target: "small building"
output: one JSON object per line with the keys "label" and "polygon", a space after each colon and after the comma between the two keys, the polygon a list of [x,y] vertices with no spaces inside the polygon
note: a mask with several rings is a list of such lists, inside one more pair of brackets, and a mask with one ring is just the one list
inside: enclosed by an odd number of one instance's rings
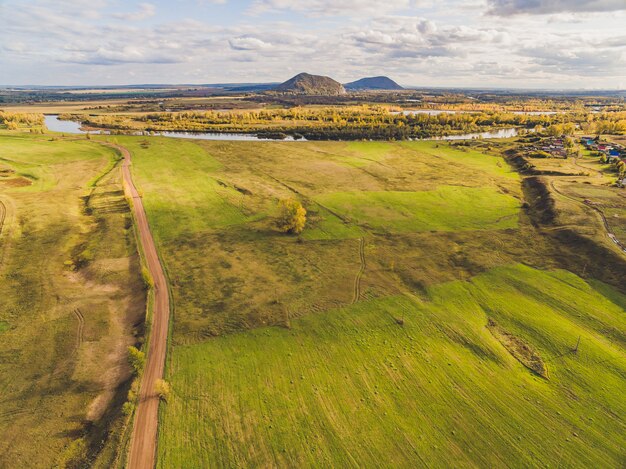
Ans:
{"label": "small building", "polygon": [[618,157],[620,156],[620,154],[619,150],[615,149],[610,149],[609,152],[609,156],[613,156]]}

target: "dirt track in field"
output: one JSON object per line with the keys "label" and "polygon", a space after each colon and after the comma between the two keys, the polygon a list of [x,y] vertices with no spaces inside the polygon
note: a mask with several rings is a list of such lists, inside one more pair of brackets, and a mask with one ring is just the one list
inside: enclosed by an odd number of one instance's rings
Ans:
{"label": "dirt track in field", "polygon": [[354,304],[360,300],[361,294],[361,281],[366,267],[366,263],[364,250],[365,246],[365,241],[362,236],[359,240],[359,253],[360,265],[359,270],[355,278],[354,285],[353,299],[351,303]]}
{"label": "dirt track in field", "polygon": [[559,189],[555,186],[554,181],[550,181],[550,186],[555,192],[563,197],[573,201],[586,207],[590,208],[598,214],[603,224],[604,229],[607,235],[613,242],[622,252],[622,253],[626,254],[626,247],[616,236],[612,230],[604,213],[601,209],[596,206],[591,202],[586,200],[580,200],[572,196],[568,195],[564,193]]}
{"label": "dirt track in field", "polygon": [[10,198],[5,200],[0,199],[0,237],[4,237],[3,242],[0,242],[0,270],[4,265],[5,256],[6,254],[10,243],[11,217],[11,211],[16,212],[11,208],[12,203]]}
{"label": "dirt track in field", "polygon": [[147,219],[142,200],[133,182],[131,172],[131,156],[129,151],[122,146],[111,144],[107,145],[120,151],[123,157],[122,170],[124,189],[126,196],[132,200],[132,207],[144,260],[151,275],[154,285],[154,303],[146,361],[141,383],[138,404],[136,410],[127,463],[128,469],[153,469],[155,465],[156,452],[159,398],[155,391],[155,382],[163,376],[167,347],[169,315],[170,317],[169,296],[166,278],[161,264]]}

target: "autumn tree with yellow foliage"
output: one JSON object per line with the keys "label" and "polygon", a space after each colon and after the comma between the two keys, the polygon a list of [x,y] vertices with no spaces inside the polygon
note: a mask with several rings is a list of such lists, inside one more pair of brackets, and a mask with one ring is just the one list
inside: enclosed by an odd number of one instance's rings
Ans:
{"label": "autumn tree with yellow foliage", "polygon": [[297,199],[284,199],[279,202],[279,214],[277,220],[277,224],[278,228],[281,232],[298,234],[303,231],[306,223],[306,210]]}

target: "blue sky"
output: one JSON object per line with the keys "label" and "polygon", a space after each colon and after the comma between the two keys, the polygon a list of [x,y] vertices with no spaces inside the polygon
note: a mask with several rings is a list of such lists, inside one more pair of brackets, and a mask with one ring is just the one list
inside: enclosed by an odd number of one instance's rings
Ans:
{"label": "blue sky", "polygon": [[320,0],[297,1],[287,0],[0,0],[0,84],[21,85],[99,85],[152,83],[280,82],[301,71],[329,75],[343,82],[367,76],[386,74],[405,85],[419,86],[626,89],[626,0],[346,0],[342,1]]}

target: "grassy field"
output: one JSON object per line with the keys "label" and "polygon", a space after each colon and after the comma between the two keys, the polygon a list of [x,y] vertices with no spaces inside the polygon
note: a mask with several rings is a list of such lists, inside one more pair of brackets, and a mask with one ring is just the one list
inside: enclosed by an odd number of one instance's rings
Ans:
{"label": "grassy field", "polygon": [[[272,466],[343,467],[372,466],[381,461],[396,467],[435,466],[439,467],[502,466],[618,467],[622,461],[625,425],[623,421],[626,363],[624,359],[624,295],[615,295],[622,306],[613,303],[576,276],[563,271],[543,272],[519,265],[494,269],[465,282],[451,282],[428,288],[423,296],[401,295],[374,299],[294,321],[290,329],[265,328],[174,349],[170,370],[175,395],[165,409],[161,430],[160,467],[263,467]],[[534,375],[513,358],[485,327],[489,317],[528,341],[548,361],[549,381]],[[580,334],[582,343],[578,356],[570,352]],[[394,321],[402,315],[404,327]]]}
{"label": "grassy field", "polygon": [[[375,143],[371,149],[363,144],[322,142],[316,143],[187,142],[162,138],[115,137],[133,151],[136,182],[145,196],[145,206],[172,282],[175,304],[174,343],[185,343],[254,326],[286,323],[294,317],[343,305],[354,297],[355,276],[360,264],[360,238],[370,267],[363,281],[363,295],[395,294],[405,288],[393,277],[402,276],[415,285],[455,279],[458,273],[436,268],[416,273],[409,260],[417,253],[435,246],[438,251],[451,244],[455,247],[430,263],[448,262],[448,254],[458,264],[475,255],[460,252],[460,243],[476,243],[475,231],[488,231],[494,239],[507,238],[510,245],[519,212],[521,192],[516,176],[503,168],[503,160],[486,155],[492,164],[482,162],[458,182],[459,161],[465,153],[448,147],[447,159],[399,144]],[[308,226],[301,238],[303,243],[279,233],[272,224],[279,198],[298,197],[308,210]],[[353,207],[342,192],[349,187],[360,206]],[[499,254],[475,252],[477,256],[493,258],[485,263],[500,263]],[[416,246],[412,254],[405,253],[409,245]],[[480,210],[468,210],[480,203]],[[405,211],[396,210],[403,202]]]}
{"label": "grassy field", "polygon": [[[170,280],[174,307],[167,377],[174,391],[161,410],[158,467],[380,467],[382,461],[396,467],[621,467],[626,461],[626,402],[626,295],[622,284],[624,265],[589,200],[604,212],[617,235],[625,234],[623,192],[610,186],[611,172],[588,155],[581,159],[537,161],[558,215],[552,226],[538,226],[531,211],[542,201],[496,152],[514,143],[475,142],[467,147],[442,142],[255,142],[189,141],[159,137],[98,136],[89,141],[0,130],[0,467],[48,467],[71,460],[84,442],[81,458],[109,468],[120,436],[119,408],[125,396],[118,387],[129,375],[124,349],[141,335],[145,296],[127,202],[123,198],[114,151],[97,144],[102,139],[125,145],[133,153],[133,173]],[[280,233],[275,225],[279,199],[298,198],[307,210],[307,225],[300,237]],[[548,370],[544,378],[527,367],[529,354]]]}
{"label": "grassy field", "polygon": [[[171,281],[175,309],[167,380],[171,380],[174,392],[162,409],[158,467],[378,466],[382,460],[396,466],[507,466],[616,467],[624,462],[624,345],[624,295],[590,276],[588,247],[560,243],[533,226],[522,206],[525,201],[519,178],[501,158],[475,148],[454,147],[443,142],[365,143],[310,142],[284,143],[177,141],[161,138],[114,137],[133,152],[135,175]],[[308,225],[300,238],[281,234],[273,224],[278,199],[297,197],[308,210]],[[541,358],[548,370],[548,379],[535,375],[502,340],[503,334]],[[590,237],[602,234],[596,216],[578,209],[576,222],[592,226]],[[487,327],[491,319],[501,334]],[[571,353],[580,336],[579,353]]]}
{"label": "grassy field", "polygon": [[[120,413],[118,386],[129,377],[125,346],[135,342],[135,327],[141,327],[145,295],[141,280],[128,207],[123,195],[118,170],[106,172],[117,155],[94,142],[54,140],[48,136],[0,131],[0,201],[7,212],[0,233],[0,467],[54,467],[75,459],[85,459],[102,449],[104,436]],[[105,467],[109,465],[106,458],[114,456],[114,446],[105,448],[102,461]]]}

